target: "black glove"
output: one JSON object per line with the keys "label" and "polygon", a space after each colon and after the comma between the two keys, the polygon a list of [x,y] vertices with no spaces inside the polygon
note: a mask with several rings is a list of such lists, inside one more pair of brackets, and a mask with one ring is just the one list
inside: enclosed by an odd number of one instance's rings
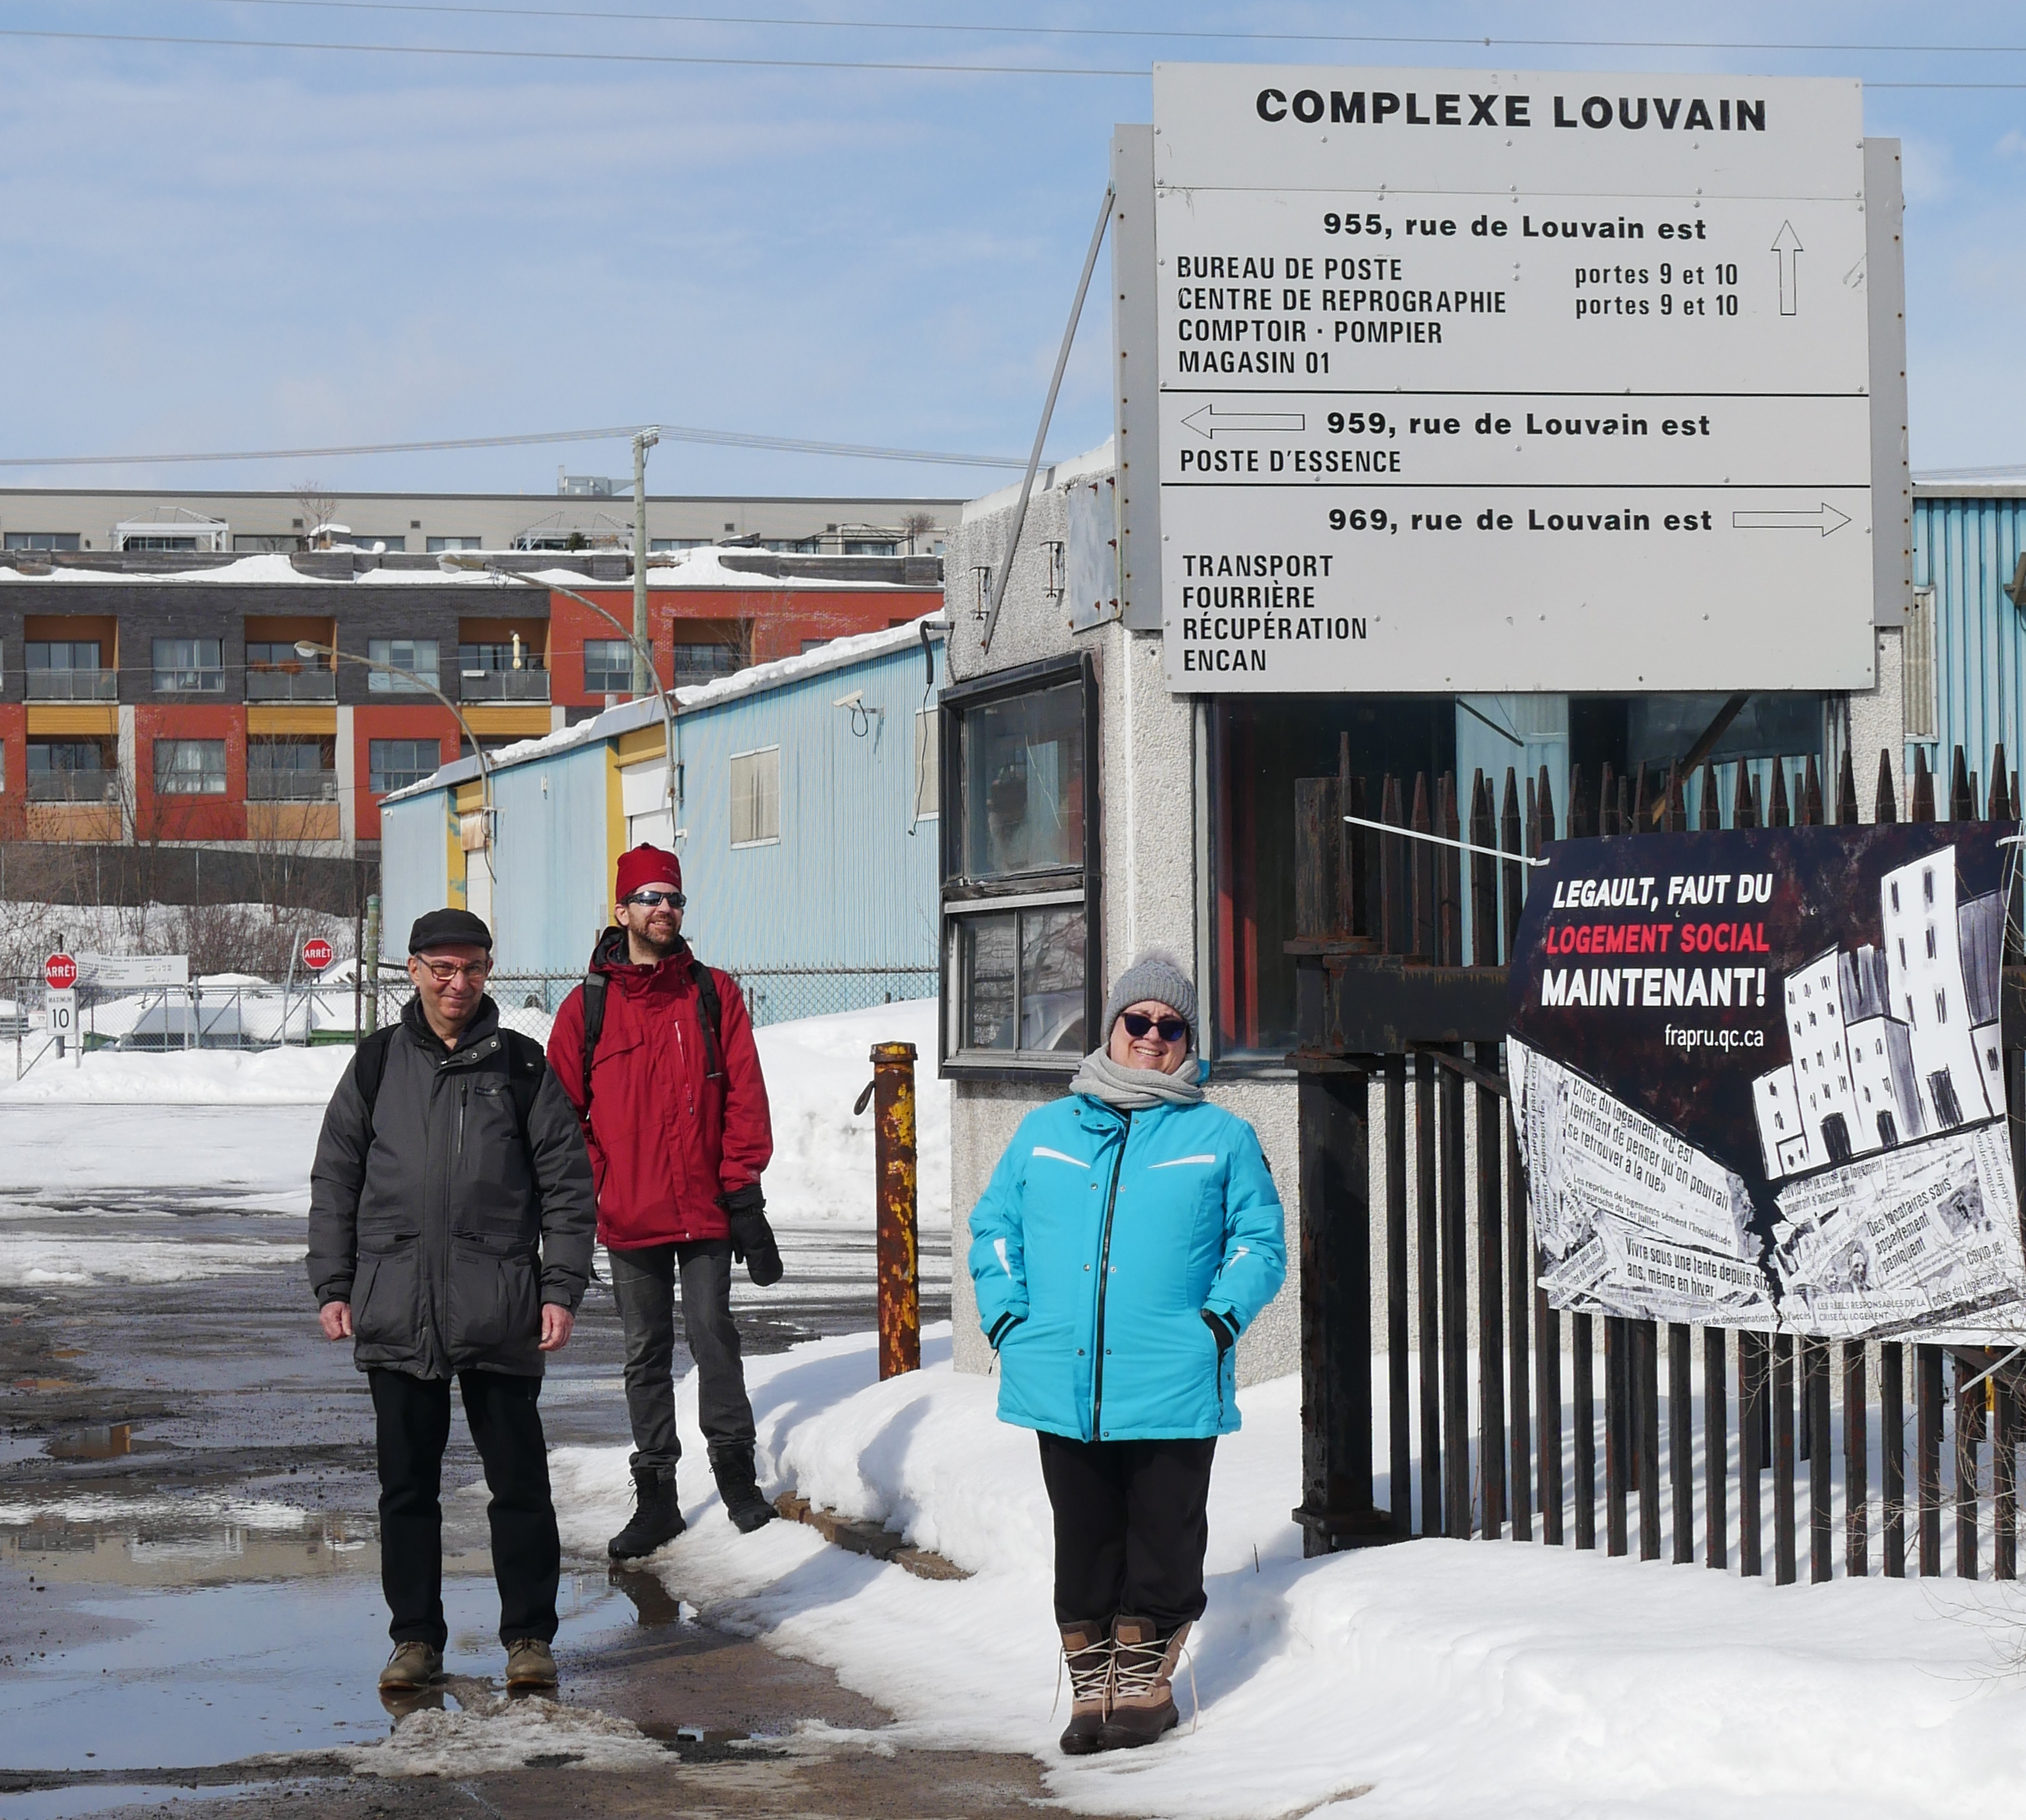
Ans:
{"label": "black glove", "polygon": [[777,1245],[764,1211],[764,1196],[760,1185],[756,1182],[719,1196],[719,1203],[727,1214],[736,1256],[745,1262],[751,1281],[758,1287],[770,1286],[781,1279],[785,1270]]}
{"label": "black glove", "polygon": [[1203,1320],[1214,1333],[1220,1361],[1236,1342],[1238,1332],[1236,1323],[1228,1316],[1204,1309],[1200,1311]]}

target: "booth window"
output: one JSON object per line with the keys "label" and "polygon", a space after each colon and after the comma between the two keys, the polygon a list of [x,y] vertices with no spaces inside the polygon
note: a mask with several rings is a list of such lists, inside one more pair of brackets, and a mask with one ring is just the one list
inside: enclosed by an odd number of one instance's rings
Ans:
{"label": "booth window", "polygon": [[1040,663],[947,688],[942,694],[937,779],[942,847],[943,1059],[947,1073],[974,1075],[1065,1072],[1082,1059],[1097,1019],[1102,973],[1095,935],[1098,882],[1095,669],[1080,655]]}

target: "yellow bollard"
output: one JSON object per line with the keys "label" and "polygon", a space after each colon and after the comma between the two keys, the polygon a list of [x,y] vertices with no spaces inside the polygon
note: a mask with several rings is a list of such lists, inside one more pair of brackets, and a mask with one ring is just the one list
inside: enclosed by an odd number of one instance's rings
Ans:
{"label": "yellow bollard", "polygon": [[918,1050],[912,1043],[878,1043],[871,1050],[876,1145],[877,1266],[880,1379],[920,1367],[920,1339],[916,1106],[914,1068]]}

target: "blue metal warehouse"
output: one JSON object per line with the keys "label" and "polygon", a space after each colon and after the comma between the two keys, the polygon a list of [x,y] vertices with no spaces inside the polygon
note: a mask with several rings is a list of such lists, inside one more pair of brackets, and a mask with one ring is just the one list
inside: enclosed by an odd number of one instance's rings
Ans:
{"label": "blue metal warehouse", "polygon": [[610,921],[613,870],[619,853],[643,839],[675,846],[683,862],[687,932],[702,955],[740,976],[759,1022],[935,995],[937,888],[936,687],[940,685],[944,624],[937,617],[844,639],[675,695],[673,831],[666,723],[654,699],[627,702],[560,733],[491,752],[491,815],[477,759],[467,757],[384,800],[382,888],[390,952],[416,913],[443,903],[469,906],[492,925],[501,976],[551,976],[551,988],[536,987],[546,1010],[585,964],[595,937]]}

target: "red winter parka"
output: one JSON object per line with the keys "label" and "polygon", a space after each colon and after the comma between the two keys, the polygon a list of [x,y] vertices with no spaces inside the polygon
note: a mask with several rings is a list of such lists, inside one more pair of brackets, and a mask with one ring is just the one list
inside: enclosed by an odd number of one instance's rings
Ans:
{"label": "red winter parka", "polygon": [[[686,944],[656,966],[631,963],[624,932],[614,927],[599,938],[590,967],[608,979],[603,1026],[595,1050],[586,1137],[597,1194],[599,1240],[621,1250],[730,1236],[718,1196],[757,1182],[772,1151],[770,1112],[751,1025],[738,986],[729,975],[712,969],[722,1015],[721,1040],[713,1046],[719,1073],[707,1077],[703,1010]],[[582,1116],[583,988],[568,995],[557,1012],[547,1050],[550,1066]]]}

